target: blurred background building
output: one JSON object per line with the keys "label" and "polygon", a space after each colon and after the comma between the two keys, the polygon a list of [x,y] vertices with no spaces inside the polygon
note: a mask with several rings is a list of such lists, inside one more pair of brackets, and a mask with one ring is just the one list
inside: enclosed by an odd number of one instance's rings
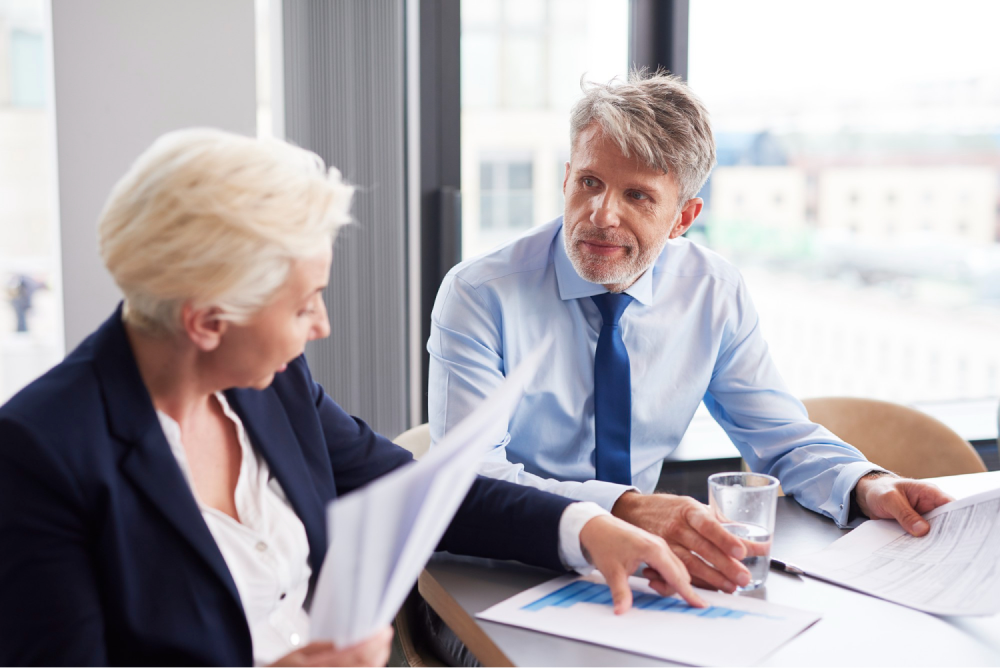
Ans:
{"label": "blurred background building", "polygon": [[59,264],[59,242],[56,216],[54,147],[48,73],[45,4],[40,0],[0,0],[0,403],[62,357],[62,323]]}

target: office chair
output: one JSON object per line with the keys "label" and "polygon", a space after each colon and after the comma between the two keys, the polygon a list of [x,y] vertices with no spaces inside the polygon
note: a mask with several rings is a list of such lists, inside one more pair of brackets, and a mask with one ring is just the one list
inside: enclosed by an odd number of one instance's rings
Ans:
{"label": "office chair", "polygon": [[410,451],[413,455],[415,459],[419,460],[429,449],[431,440],[430,435],[429,425],[425,423],[399,434],[392,442]]}
{"label": "office chair", "polygon": [[871,399],[843,397],[824,397],[802,400],[812,421],[825,427],[839,437],[859,450],[872,462],[905,477],[924,478],[980,472],[985,472],[987,468],[974,448],[952,429],[929,415],[902,405]]}

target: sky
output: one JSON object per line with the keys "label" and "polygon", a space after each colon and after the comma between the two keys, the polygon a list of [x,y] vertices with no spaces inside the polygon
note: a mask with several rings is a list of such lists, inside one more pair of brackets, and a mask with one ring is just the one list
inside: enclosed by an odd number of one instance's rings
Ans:
{"label": "sky", "polygon": [[947,2],[920,0],[691,0],[690,28],[689,81],[711,110],[720,129],[764,124],[789,129],[821,131],[841,128],[885,130],[996,131],[1000,122],[1000,40],[996,39],[1000,18],[1000,3],[993,0],[951,0]]}

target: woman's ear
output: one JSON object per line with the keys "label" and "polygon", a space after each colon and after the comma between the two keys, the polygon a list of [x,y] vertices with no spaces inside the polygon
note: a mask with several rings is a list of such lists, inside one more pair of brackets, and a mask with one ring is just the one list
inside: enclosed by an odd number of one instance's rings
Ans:
{"label": "woman's ear", "polygon": [[182,327],[187,337],[203,352],[209,352],[216,349],[220,345],[222,337],[228,327],[228,321],[220,317],[223,309],[216,307],[195,308],[188,302],[182,308],[181,315]]}

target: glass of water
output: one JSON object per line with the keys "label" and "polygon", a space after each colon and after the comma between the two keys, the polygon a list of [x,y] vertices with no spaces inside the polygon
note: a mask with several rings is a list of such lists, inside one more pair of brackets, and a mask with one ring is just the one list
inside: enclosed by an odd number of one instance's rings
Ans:
{"label": "glass of water", "polygon": [[740,591],[756,589],[765,583],[769,568],[771,545],[775,522],[776,502],[780,482],[774,477],[763,474],[743,472],[713,474],[708,478],[709,504],[721,519],[723,526],[727,531],[741,539],[747,549],[747,555],[742,562],[750,572],[751,582]]}

